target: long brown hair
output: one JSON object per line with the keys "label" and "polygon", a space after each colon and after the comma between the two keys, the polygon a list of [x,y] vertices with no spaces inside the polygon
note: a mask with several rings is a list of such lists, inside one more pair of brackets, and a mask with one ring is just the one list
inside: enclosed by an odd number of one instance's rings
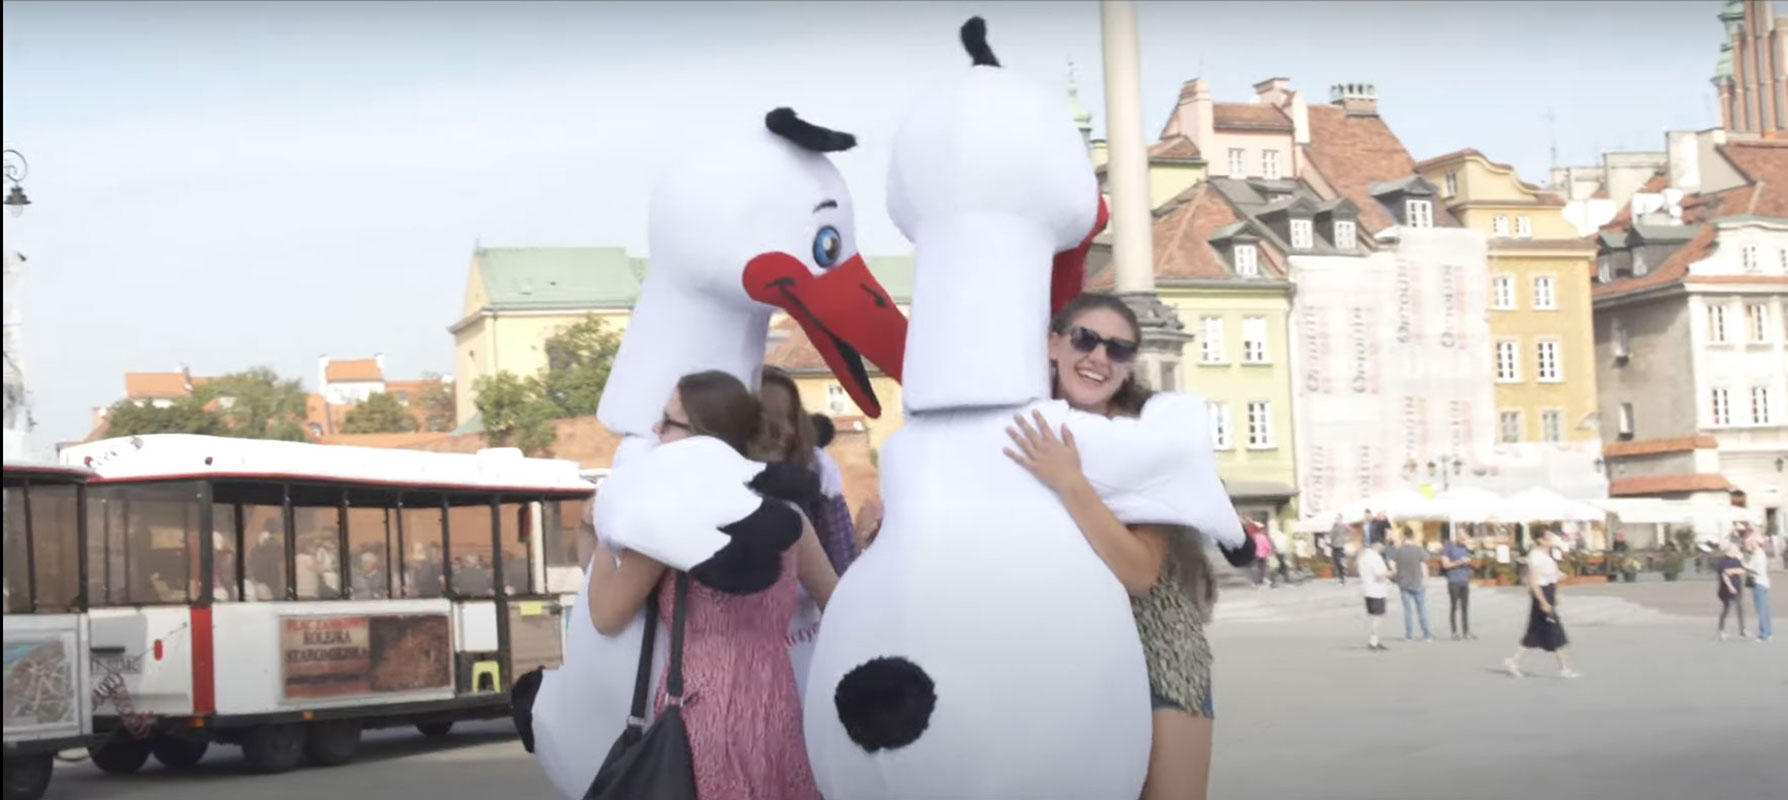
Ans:
{"label": "long brown hair", "polygon": [[763,415],[761,403],[737,378],[723,371],[705,371],[689,374],[679,379],[676,389],[693,433],[710,436],[721,440],[743,455],[749,457],[763,431]]}
{"label": "long brown hair", "polygon": [[[772,416],[766,406],[764,414],[765,422],[764,439],[771,452],[765,454],[769,460],[790,461],[809,467],[814,461],[813,453],[817,437],[812,418],[804,409],[799,391],[791,376],[781,368],[765,365],[762,370],[759,393],[760,401],[764,390],[772,386],[782,388],[791,397],[788,417],[779,419]],[[781,452],[786,437],[788,452]]]}
{"label": "long brown hair", "polygon": [[[1076,319],[1085,312],[1096,309],[1110,310],[1123,318],[1130,328],[1133,341],[1141,342],[1141,325],[1134,311],[1116,295],[1100,293],[1082,293],[1067,302],[1050,322],[1050,334],[1066,335]],[[1139,416],[1143,407],[1153,392],[1139,384],[1133,369],[1110,400],[1110,408],[1115,415]],[[1054,375],[1054,367],[1052,363],[1052,396],[1059,397],[1059,376]]]}

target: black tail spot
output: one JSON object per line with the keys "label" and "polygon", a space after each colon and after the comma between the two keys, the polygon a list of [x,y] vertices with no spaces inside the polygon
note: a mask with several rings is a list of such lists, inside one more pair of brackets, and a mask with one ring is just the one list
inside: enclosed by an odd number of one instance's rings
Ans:
{"label": "black tail spot", "polygon": [[544,674],[544,668],[536,668],[517,679],[512,687],[511,700],[512,719],[525,750],[530,753],[534,753],[534,737],[532,727],[532,708]]}
{"label": "black tail spot", "polygon": [[922,668],[907,659],[896,657],[881,657],[869,661],[853,669],[840,680],[835,691],[835,702],[840,720],[850,738],[866,751],[872,753],[882,749],[896,749],[915,742],[927,728],[937,700],[933,681]]}

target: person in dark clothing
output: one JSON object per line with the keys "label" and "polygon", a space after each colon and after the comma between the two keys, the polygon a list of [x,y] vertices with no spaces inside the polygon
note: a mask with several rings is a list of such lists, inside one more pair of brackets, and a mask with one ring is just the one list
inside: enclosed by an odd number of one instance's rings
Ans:
{"label": "person in dark clothing", "polygon": [[1349,534],[1349,527],[1339,512],[1335,517],[1335,521],[1328,534],[1328,544],[1335,574],[1339,583],[1346,585],[1346,569],[1345,565],[1346,545]]}
{"label": "person in dark clothing", "polygon": [[1447,580],[1449,599],[1449,624],[1453,640],[1478,638],[1470,633],[1468,609],[1471,574],[1471,552],[1466,543],[1466,536],[1462,531],[1455,537],[1449,537],[1450,525],[1442,524],[1443,536],[1449,539],[1442,552],[1441,565]]}
{"label": "person in dark clothing", "polygon": [[1721,609],[1719,620],[1718,639],[1726,639],[1725,626],[1729,613],[1736,610],[1739,638],[1747,638],[1744,607],[1741,597],[1742,590],[1745,584],[1745,571],[1738,546],[1727,542],[1723,547],[1721,556],[1715,563]]}

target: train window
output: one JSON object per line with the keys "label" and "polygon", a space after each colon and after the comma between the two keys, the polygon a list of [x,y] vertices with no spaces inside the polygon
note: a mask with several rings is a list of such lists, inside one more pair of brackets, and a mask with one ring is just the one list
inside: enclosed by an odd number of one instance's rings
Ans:
{"label": "train window", "polygon": [[232,504],[214,502],[212,522],[213,560],[212,596],[214,601],[235,601],[239,599],[237,575],[240,566],[237,547],[238,535],[238,507]]}
{"label": "train window", "polygon": [[5,487],[4,494],[4,608],[6,613],[23,613],[29,611],[29,577],[27,551],[27,528],[23,487]]}
{"label": "train window", "polygon": [[89,537],[102,543],[98,558],[89,560],[90,579],[105,590],[91,594],[93,604],[125,604],[189,603],[198,593],[194,580],[198,574],[199,486],[191,481],[89,488]]}
{"label": "train window", "polygon": [[531,594],[531,562],[529,554],[529,540],[535,527],[532,517],[533,503],[502,503],[499,516],[503,554],[503,568],[505,591],[510,596]]}
{"label": "train window", "polygon": [[350,507],[348,511],[348,540],[350,595],[353,599],[383,599],[389,597],[387,570],[388,550],[395,535],[387,508]]}
{"label": "train window", "polygon": [[489,504],[451,506],[448,513],[449,553],[453,588],[457,595],[472,597],[488,597],[493,595],[492,554],[492,516]]}
{"label": "train window", "polygon": [[124,507],[119,490],[107,488],[89,488],[88,493],[88,595],[90,604],[99,606],[128,603],[128,598],[124,552]]}
{"label": "train window", "polygon": [[244,505],[242,511],[245,558],[241,598],[248,601],[270,601],[286,599],[287,586],[285,553],[288,538],[283,505]]}
{"label": "train window", "polygon": [[579,556],[583,525],[584,502],[567,501],[549,501],[543,504],[543,543],[545,564],[549,571],[556,567],[582,567],[585,562]]}
{"label": "train window", "polygon": [[403,597],[435,598],[443,596],[445,586],[443,574],[445,556],[442,549],[443,515],[440,506],[426,507],[406,507],[401,510],[404,546],[406,550]]}
{"label": "train window", "polygon": [[336,506],[308,506],[294,508],[294,534],[296,547],[295,572],[296,597],[301,600],[324,599],[339,599],[342,595],[340,561],[340,509]]}

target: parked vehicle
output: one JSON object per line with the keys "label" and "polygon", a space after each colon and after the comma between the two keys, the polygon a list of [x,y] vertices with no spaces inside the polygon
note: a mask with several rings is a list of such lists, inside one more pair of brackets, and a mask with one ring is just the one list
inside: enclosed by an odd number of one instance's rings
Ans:
{"label": "parked vehicle", "polygon": [[213,743],[240,746],[250,767],[266,773],[289,771],[304,761],[325,767],[353,760],[364,728],[412,725],[428,736],[445,735],[458,720],[507,717],[510,682],[522,672],[560,662],[564,636],[563,615],[583,574],[574,554],[581,507],[593,491],[573,462],[527,458],[510,449],[454,454],[179,435],[153,435],[101,441],[65,449],[63,461],[95,471],[88,495],[92,561],[88,574],[94,672],[120,688],[93,711],[104,741],[90,749],[96,766],[111,773],[133,773],[152,755],[169,769],[193,768]]}

